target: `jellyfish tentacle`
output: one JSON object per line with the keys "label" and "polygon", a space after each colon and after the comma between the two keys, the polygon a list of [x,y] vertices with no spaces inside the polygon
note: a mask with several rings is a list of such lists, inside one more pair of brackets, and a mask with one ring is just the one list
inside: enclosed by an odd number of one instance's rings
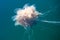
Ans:
{"label": "jellyfish tentacle", "polygon": [[32,40],[33,33],[33,29],[32,31],[31,27],[24,27],[26,28],[23,36],[25,38],[23,40],[29,39],[27,40]]}
{"label": "jellyfish tentacle", "polygon": [[60,23],[60,21],[51,21],[45,20],[41,20],[42,22],[51,23]]}

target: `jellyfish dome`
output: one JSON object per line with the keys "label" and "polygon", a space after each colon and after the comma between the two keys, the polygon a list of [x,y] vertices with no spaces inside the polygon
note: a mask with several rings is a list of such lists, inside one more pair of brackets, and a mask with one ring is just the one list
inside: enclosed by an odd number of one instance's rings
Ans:
{"label": "jellyfish dome", "polygon": [[36,9],[34,5],[29,6],[27,5],[26,7],[26,5],[21,9],[17,9],[16,14],[13,20],[15,21],[15,25],[20,25],[24,27],[33,26],[31,25],[36,24],[37,19],[40,14],[37,10],[36,12]]}

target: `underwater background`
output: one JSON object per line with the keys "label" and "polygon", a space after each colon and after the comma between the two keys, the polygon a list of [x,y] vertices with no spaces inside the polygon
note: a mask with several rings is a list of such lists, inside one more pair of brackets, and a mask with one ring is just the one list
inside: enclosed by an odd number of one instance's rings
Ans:
{"label": "underwater background", "polygon": [[[35,4],[36,9],[40,12],[44,13],[50,10],[53,10],[51,12],[47,13],[46,17],[45,15],[41,17],[41,20],[45,20],[43,19],[47,20],[58,21],[60,21],[60,1],[58,0],[0,0],[0,40],[23,40],[23,38],[25,30],[21,25],[21,27],[19,26],[15,26],[13,20],[12,21],[12,16],[13,16],[17,13],[14,13],[14,10],[17,8],[22,8],[25,4],[29,3],[27,4],[31,4],[29,5]],[[31,40],[60,40],[60,24],[58,23],[55,24],[51,23],[40,22],[42,21],[38,22],[38,24],[32,27],[33,32],[33,36]],[[25,38],[24,40],[26,40]],[[39,19],[40,19],[40,18],[39,17]],[[26,37],[27,37],[27,36],[26,35]]]}

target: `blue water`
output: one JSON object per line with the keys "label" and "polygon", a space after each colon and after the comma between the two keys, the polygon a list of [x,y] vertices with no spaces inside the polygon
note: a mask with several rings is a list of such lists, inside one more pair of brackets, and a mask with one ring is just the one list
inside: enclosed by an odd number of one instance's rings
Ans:
{"label": "blue water", "polygon": [[[15,15],[14,10],[17,8],[22,8],[26,3],[31,4],[29,5],[35,4],[36,8],[38,11],[43,13],[49,11],[47,10],[52,10],[52,11],[48,13],[48,15],[41,17],[41,19],[45,20],[43,19],[50,20],[60,21],[60,1],[58,0],[0,0],[0,40],[22,40],[24,35],[25,29],[23,27],[19,26],[16,27],[14,24],[14,23],[11,18],[11,17]],[[39,22],[38,24],[32,27],[33,32],[34,30],[33,36],[31,40],[60,40],[60,24],[55,24],[49,23]],[[56,8],[57,9],[54,8],[55,6]],[[27,37],[27,36],[26,35],[26,37]]]}

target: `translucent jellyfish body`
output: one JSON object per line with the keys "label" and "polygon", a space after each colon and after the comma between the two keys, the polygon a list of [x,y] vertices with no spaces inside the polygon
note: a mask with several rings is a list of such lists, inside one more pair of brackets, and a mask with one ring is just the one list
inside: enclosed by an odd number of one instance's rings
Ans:
{"label": "translucent jellyfish body", "polygon": [[30,6],[26,5],[28,6],[25,5],[22,9],[18,9],[16,12],[17,14],[15,16],[13,20],[15,21],[15,25],[20,25],[24,27],[25,28],[29,26],[31,26],[35,24],[36,24],[38,16],[42,13],[39,13],[36,9],[34,5]]}

